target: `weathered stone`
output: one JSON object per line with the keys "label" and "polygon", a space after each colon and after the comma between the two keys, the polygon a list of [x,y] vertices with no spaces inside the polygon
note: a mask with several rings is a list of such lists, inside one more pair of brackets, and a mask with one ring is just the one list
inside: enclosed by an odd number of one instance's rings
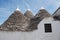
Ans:
{"label": "weathered stone", "polygon": [[[13,14],[12,12],[12,15],[2,24],[0,29],[5,31],[12,31],[19,30],[25,31],[29,23],[28,22],[27,16],[26,18],[20,11],[16,10]],[[1,29],[1,28],[2,28],[3,29]],[[22,30],[22,29],[23,29],[24,30]]]}
{"label": "weathered stone", "polygon": [[34,17],[34,16],[31,11],[32,10],[27,10],[24,14],[27,18],[31,18],[30,19]]}
{"label": "weathered stone", "polygon": [[31,23],[29,28],[31,28],[31,30],[36,30],[38,27],[37,26],[41,20],[42,20],[46,17],[50,17],[51,15],[44,9],[43,9],[39,10],[39,12],[33,17],[35,18],[31,18],[30,23]]}
{"label": "weathered stone", "polygon": [[9,18],[1,25],[0,30],[3,31],[18,31],[27,32],[28,30],[28,32],[36,30],[38,27],[37,26],[41,20],[42,20],[46,17],[50,17],[51,15],[44,9],[40,10],[39,11],[34,17],[31,11],[29,10],[26,11],[24,15],[18,10],[17,10],[13,13],[12,13],[10,17],[9,15]]}
{"label": "weathered stone", "polygon": [[52,16],[44,9],[40,9],[42,10],[39,10],[37,14],[35,15],[35,19],[37,22],[38,23],[42,20],[47,17],[48,17]]}

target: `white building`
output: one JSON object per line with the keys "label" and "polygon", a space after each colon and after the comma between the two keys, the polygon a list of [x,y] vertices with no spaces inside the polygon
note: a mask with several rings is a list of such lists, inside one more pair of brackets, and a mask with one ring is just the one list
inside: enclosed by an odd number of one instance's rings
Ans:
{"label": "white building", "polygon": [[[60,40],[60,34],[59,36],[60,32],[59,29],[60,31],[60,19],[59,21],[60,15],[59,17],[60,12],[60,8],[58,8],[53,15],[54,16],[44,18],[38,25],[39,32],[40,36],[41,34],[42,40]],[[57,15],[57,18],[53,17]]]}
{"label": "white building", "polygon": [[45,18],[38,24],[39,32],[43,40],[60,40],[60,34],[59,36],[60,32],[59,29],[60,31],[60,21],[53,21],[55,20],[51,17],[47,17],[49,18]]}
{"label": "white building", "polygon": [[[41,21],[40,22],[38,25],[38,29],[32,32],[17,32],[19,31],[11,32],[0,32],[0,40],[60,40],[60,34],[59,36],[60,32],[60,21],[58,20],[56,20],[52,17],[54,16],[49,16],[51,17],[46,17]],[[57,11],[56,11],[57,13],[59,12]]]}

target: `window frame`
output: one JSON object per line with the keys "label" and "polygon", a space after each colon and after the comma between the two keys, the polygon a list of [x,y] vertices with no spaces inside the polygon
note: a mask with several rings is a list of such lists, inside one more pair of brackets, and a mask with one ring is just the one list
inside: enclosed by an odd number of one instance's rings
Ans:
{"label": "window frame", "polygon": [[[51,33],[52,31],[52,27],[51,23],[45,23],[44,25],[45,33]],[[49,26],[49,27],[48,28],[48,26]]]}

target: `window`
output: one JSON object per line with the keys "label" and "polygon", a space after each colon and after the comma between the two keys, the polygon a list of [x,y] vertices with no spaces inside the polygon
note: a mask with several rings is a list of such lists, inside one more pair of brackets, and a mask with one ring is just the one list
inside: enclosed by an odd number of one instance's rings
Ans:
{"label": "window", "polygon": [[45,32],[52,32],[51,24],[44,24],[45,28]]}

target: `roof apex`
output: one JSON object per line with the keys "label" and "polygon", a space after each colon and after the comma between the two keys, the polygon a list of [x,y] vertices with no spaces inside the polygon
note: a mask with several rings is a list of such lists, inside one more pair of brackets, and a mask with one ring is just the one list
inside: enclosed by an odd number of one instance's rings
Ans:
{"label": "roof apex", "polygon": [[20,10],[17,6],[16,10],[20,11]]}
{"label": "roof apex", "polygon": [[26,10],[30,11],[32,10],[28,9]]}
{"label": "roof apex", "polygon": [[39,8],[42,9],[46,9],[43,7]]}

